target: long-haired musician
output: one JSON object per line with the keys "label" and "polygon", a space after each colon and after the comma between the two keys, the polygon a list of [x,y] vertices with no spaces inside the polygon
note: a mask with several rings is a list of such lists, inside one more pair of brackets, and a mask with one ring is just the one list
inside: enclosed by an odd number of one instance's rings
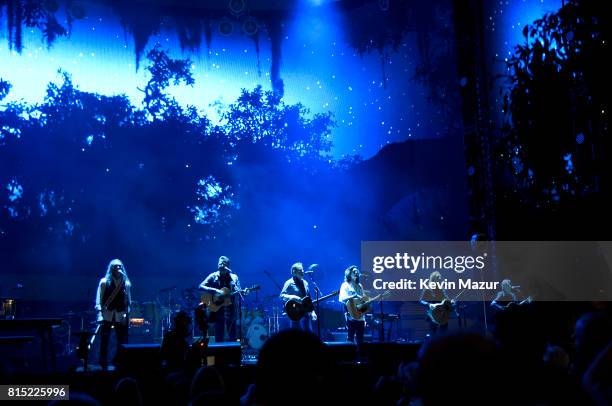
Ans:
{"label": "long-haired musician", "polygon": [[518,301],[516,295],[513,291],[512,283],[510,279],[504,279],[501,283],[501,291],[498,292],[495,299],[491,302],[491,306],[492,306],[498,309],[505,309],[508,303],[514,302]]}
{"label": "long-haired musician", "polygon": [[[351,299],[358,299],[364,296],[363,286],[360,282],[360,273],[358,267],[353,265],[348,267],[344,272],[345,281],[341,285],[339,296],[339,301],[346,306]],[[352,317],[350,313],[346,310],[345,315],[348,330],[347,341],[356,342],[358,346],[363,343],[365,327],[365,314],[361,314],[359,319]]]}
{"label": "long-haired musician", "polygon": [[103,369],[108,369],[108,345],[110,337],[111,329],[115,329],[117,341],[117,347],[128,342],[128,328],[129,314],[131,302],[131,283],[129,279],[125,268],[121,260],[114,259],[108,264],[105,275],[99,282],[97,291],[95,308],[98,313],[98,322],[101,323],[100,329],[101,333],[100,350],[100,364]]}
{"label": "long-haired musician", "polygon": [[519,300],[517,294],[518,292],[520,295],[520,286],[513,286],[511,279],[504,279],[501,283],[501,291],[498,291],[496,297],[490,304],[494,309],[499,310],[505,310],[510,309],[517,306],[521,306],[532,302],[532,297],[530,296],[522,300]]}
{"label": "long-haired musician", "polygon": [[[429,277],[429,287],[423,289],[420,299],[420,303],[426,307],[428,311],[434,306],[446,300],[451,301],[445,290],[437,287],[431,288],[434,283],[441,282],[442,277],[439,271],[433,271]],[[445,332],[448,328],[448,324],[447,322],[440,324],[436,323],[428,314],[427,319],[431,336],[439,332]]]}

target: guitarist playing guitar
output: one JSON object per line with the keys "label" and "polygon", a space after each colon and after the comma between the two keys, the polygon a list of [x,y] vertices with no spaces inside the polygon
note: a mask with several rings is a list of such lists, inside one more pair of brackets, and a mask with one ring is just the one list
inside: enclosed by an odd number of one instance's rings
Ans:
{"label": "guitarist playing guitar", "polygon": [[[448,317],[446,317],[442,320],[435,320],[433,311],[437,309],[437,307],[442,306],[447,314],[454,306],[456,300],[451,300],[444,289],[436,288],[425,288],[422,292],[420,300],[421,304],[427,307],[427,316],[426,318],[430,327],[430,335],[434,335],[439,332],[445,332],[448,328]],[[439,271],[435,271],[430,274],[429,281],[432,282],[441,282],[442,277]]]}
{"label": "guitarist playing guitar", "polygon": [[513,292],[520,287],[516,286],[513,286],[511,279],[504,279],[501,283],[501,288],[502,290],[498,292],[495,299],[491,302],[491,306],[498,310],[506,310],[514,308],[527,303],[531,303],[532,299],[529,297],[522,301],[518,300],[516,294]]}
{"label": "guitarist playing guitar", "polygon": [[[208,275],[205,279],[199,286],[199,290],[212,295],[212,296],[218,304],[222,298],[226,302],[226,297],[234,298],[235,295],[241,295],[242,293],[238,276],[230,270],[230,259],[225,256],[221,256],[218,261],[218,270]],[[207,321],[214,322],[215,338],[215,342],[228,341],[237,341],[237,309],[236,300],[231,300],[228,304],[222,303],[220,307],[213,302],[208,304],[213,305],[207,312]],[[211,311],[213,306],[217,311]]]}
{"label": "guitarist playing guitar", "polygon": [[[348,334],[347,341],[351,342],[355,342],[360,346],[363,342],[365,327],[365,311],[362,312],[356,309],[356,302],[365,296],[362,284],[360,282],[360,273],[358,268],[354,265],[347,268],[344,272],[345,280],[340,287],[339,301],[344,304],[347,308],[345,315]],[[349,305],[357,311],[350,312]]]}
{"label": "guitarist playing guitar", "polygon": [[[279,296],[280,298],[285,304],[291,300],[301,301],[306,297],[310,298],[310,293],[308,283],[304,278],[304,272],[303,265],[300,261],[292,265],[291,270],[292,277],[286,281]],[[308,331],[312,331],[312,322],[317,321],[317,315],[314,309],[298,321],[290,320],[290,328],[296,328]]]}

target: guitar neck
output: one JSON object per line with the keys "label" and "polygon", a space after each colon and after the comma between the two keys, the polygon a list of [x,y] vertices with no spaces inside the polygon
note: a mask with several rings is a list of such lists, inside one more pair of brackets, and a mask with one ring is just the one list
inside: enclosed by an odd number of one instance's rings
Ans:
{"label": "guitar neck", "polygon": [[235,290],[228,295],[232,296],[238,294],[245,294],[250,292],[251,291],[258,290],[258,288],[252,287],[251,288],[247,288],[239,290]]}
{"label": "guitar neck", "polygon": [[319,302],[323,301],[338,294],[340,292],[333,292],[329,294],[312,301],[313,304],[315,304]]}
{"label": "guitar neck", "polygon": [[368,305],[374,302],[379,299],[382,295],[378,295],[375,297],[370,299],[361,305]]}
{"label": "guitar neck", "polygon": [[387,296],[389,293],[389,291],[386,291],[386,292],[379,294],[372,298],[371,298],[361,305],[367,305],[380,299],[384,296]]}

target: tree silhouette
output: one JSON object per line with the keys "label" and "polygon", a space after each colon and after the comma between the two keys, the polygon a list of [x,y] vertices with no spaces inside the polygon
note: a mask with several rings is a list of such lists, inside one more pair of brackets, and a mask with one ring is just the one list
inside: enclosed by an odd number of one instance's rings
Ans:
{"label": "tree silhouette", "polygon": [[606,55],[607,27],[599,16],[604,15],[601,4],[593,2],[568,1],[558,12],[547,15],[523,29],[525,43],[516,46],[514,56],[508,61],[510,85],[504,99],[503,109],[506,114],[503,142],[500,153],[509,164],[514,176],[513,188],[521,201],[535,207],[557,207],[594,194],[610,192],[610,182],[604,182],[610,172],[608,121],[605,112],[609,107],[604,89],[609,81],[610,64]]}
{"label": "tree silhouette", "polygon": [[191,71],[191,61],[187,59],[181,60],[176,60],[169,58],[167,52],[162,50],[158,43],[155,47],[148,52],[147,57],[150,63],[146,70],[150,73],[150,78],[144,90],[145,95],[143,102],[148,113],[157,119],[171,117],[178,117],[182,113],[181,108],[174,98],[168,96],[164,91],[171,83],[175,85],[185,84],[191,86],[195,83]]}
{"label": "tree silhouette", "polygon": [[2,101],[8,94],[11,88],[11,84],[1,78],[0,79],[0,101]]}
{"label": "tree silhouette", "polygon": [[[169,85],[192,85],[191,60],[174,60],[158,45],[147,53],[148,80],[145,86],[142,108],[135,107],[125,95],[109,96],[81,91],[67,72],[60,70],[58,83],[49,83],[43,104],[9,103],[0,110],[2,153],[0,184],[9,189],[9,194],[0,195],[0,203],[3,207],[0,223],[9,233],[22,235],[24,228],[31,231],[30,237],[51,234],[61,238],[97,239],[102,238],[120,238],[126,225],[148,236],[162,238],[184,234],[196,239],[209,238],[220,229],[228,230],[241,207],[241,190],[261,180],[246,179],[241,168],[254,164],[273,172],[283,167],[297,176],[304,176],[322,165],[331,168],[329,153],[331,148],[330,133],[334,123],[330,114],[310,114],[302,104],[286,105],[274,92],[263,92],[260,86],[251,91],[244,90],[236,102],[222,107],[222,122],[215,126],[193,107],[184,107],[165,92]],[[11,85],[3,80],[0,84],[0,96],[5,97]],[[124,217],[119,213],[138,213],[139,219]]]}

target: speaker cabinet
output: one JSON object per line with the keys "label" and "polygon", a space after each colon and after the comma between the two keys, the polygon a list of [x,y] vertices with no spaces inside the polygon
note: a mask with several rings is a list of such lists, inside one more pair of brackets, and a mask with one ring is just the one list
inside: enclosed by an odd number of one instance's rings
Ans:
{"label": "speaker cabinet", "polygon": [[116,365],[118,369],[131,372],[144,371],[152,371],[160,368],[161,362],[161,348],[160,344],[122,344],[119,349],[116,360]]}
{"label": "speaker cabinet", "polygon": [[325,342],[327,354],[331,361],[335,363],[344,363],[355,362],[357,358],[357,347],[355,343],[346,341],[335,341],[333,342]]}
{"label": "speaker cabinet", "polygon": [[241,346],[239,342],[223,342],[219,343],[212,343],[208,345],[207,360],[207,365],[212,366],[227,366],[231,365],[240,366],[241,362]]}

